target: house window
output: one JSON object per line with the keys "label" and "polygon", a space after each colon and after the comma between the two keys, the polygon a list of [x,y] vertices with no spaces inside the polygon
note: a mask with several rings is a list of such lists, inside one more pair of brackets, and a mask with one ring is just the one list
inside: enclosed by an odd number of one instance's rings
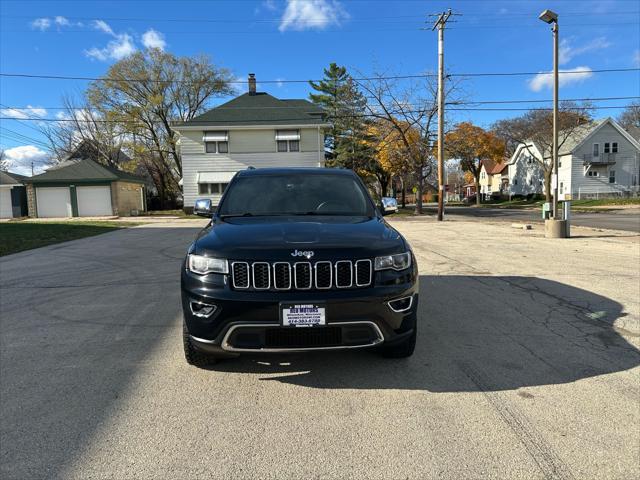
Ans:
{"label": "house window", "polygon": [[591,177],[599,177],[599,173],[600,172],[596,171],[589,170],[588,172],[588,176]]}
{"label": "house window", "polygon": [[518,181],[516,177],[513,181],[513,184],[516,185],[518,184]]}
{"label": "house window", "polygon": [[610,153],[610,143],[606,142],[605,144],[604,142],[604,153]]}
{"label": "house window", "polygon": [[298,152],[299,148],[300,134],[298,130],[276,130],[276,136],[277,152]]}
{"label": "house window", "polygon": [[613,142],[612,145],[612,153],[617,153],[618,151],[618,144],[617,142]]}
{"label": "house window", "polygon": [[560,182],[559,191],[560,194],[563,194],[563,182]]}
{"label": "house window", "polygon": [[206,153],[223,154],[228,152],[228,141],[209,141],[205,143],[205,147]]}
{"label": "house window", "polygon": [[205,153],[221,154],[228,153],[228,131],[204,131],[203,134],[203,141],[205,144]]}
{"label": "house window", "polygon": [[594,157],[598,157],[599,155],[599,145],[598,143],[594,143],[593,146],[593,155]]}
{"label": "house window", "polygon": [[615,170],[610,170],[609,173],[609,183],[615,183]]}
{"label": "house window", "polygon": [[229,183],[199,183],[199,194],[204,195],[211,195],[222,194],[225,190]]}

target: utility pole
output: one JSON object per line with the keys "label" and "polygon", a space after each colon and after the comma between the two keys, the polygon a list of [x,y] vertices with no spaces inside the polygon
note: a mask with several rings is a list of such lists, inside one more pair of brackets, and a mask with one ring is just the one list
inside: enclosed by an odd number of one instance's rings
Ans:
{"label": "utility pole", "polygon": [[31,175],[33,178],[34,174],[34,162],[32,159],[31,164]]}
{"label": "utility pole", "polygon": [[438,177],[438,205],[437,220],[442,221],[444,217],[444,195],[445,191],[444,174],[444,79],[444,29],[446,24],[452,13],[451,8],[446,12],[439,14],[437,19],[433,26],[432,31],[438,28],[438,99]]}

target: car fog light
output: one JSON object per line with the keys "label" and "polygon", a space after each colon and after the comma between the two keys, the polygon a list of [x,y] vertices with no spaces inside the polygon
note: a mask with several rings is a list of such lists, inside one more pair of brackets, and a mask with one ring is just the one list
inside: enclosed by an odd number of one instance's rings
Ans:
{"label": "car fog light", "polygon": [[398,313],[407,311],[412,307],[413,296],[409,296],[393,300],[388,302],[390,309]]}
{"label": "car fog light", "polygon": [[191,313],[195,316],[205,318],[209,317],[217,310],[217,306],[194,301],[190,301],[190,307]]}

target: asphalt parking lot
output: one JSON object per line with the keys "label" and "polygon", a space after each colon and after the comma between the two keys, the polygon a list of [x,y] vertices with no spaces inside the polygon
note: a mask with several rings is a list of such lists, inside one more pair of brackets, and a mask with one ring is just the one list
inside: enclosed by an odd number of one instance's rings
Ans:
{"label": "asphalt parking lot", "polygon": [[342,353],[243,358],[222,362],[207,371],[188,366],[182,356],[178,269],[186,248],[198,229],[198,222],[182,221],[137,227],[0,258],[0,477],[4,479],[47,478],[531,478],[539,479],[639,478],[640,470],[640,236],[574,229],[575,239],[545,240],[539,231],[514,230],[505,223],[454,220],[438,225],[430,219],[391,221],[411,242],[420,264],[421,297],[418,347],[411,359],[388,360],[366,351]]}

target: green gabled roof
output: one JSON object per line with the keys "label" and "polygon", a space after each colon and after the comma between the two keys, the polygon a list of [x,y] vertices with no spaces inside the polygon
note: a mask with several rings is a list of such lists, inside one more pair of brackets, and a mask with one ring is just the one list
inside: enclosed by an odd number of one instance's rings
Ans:
{"label": "green gabled roof", "polygon": [[176,127],[187,126],[200,126],[207,127],[243,125],[320,125],[328,123],[322,118],[323,110],[309,101],[301,99],[294,99],[280,100],[266,93],[260,92],[254,94],[245,93],[234,99],[208,111],[186,122],[176,125]]}
{"label": "green gabled roof", "polygon": [[139,183],[146,183],[144,179],[135,175],[112,168],[101,165],[89,159],[71,160],[49,169],[45,173],[25,179],[25,182],[37,184],[38,183],[67,183],[110,182],[120,180],[124,180]]}

